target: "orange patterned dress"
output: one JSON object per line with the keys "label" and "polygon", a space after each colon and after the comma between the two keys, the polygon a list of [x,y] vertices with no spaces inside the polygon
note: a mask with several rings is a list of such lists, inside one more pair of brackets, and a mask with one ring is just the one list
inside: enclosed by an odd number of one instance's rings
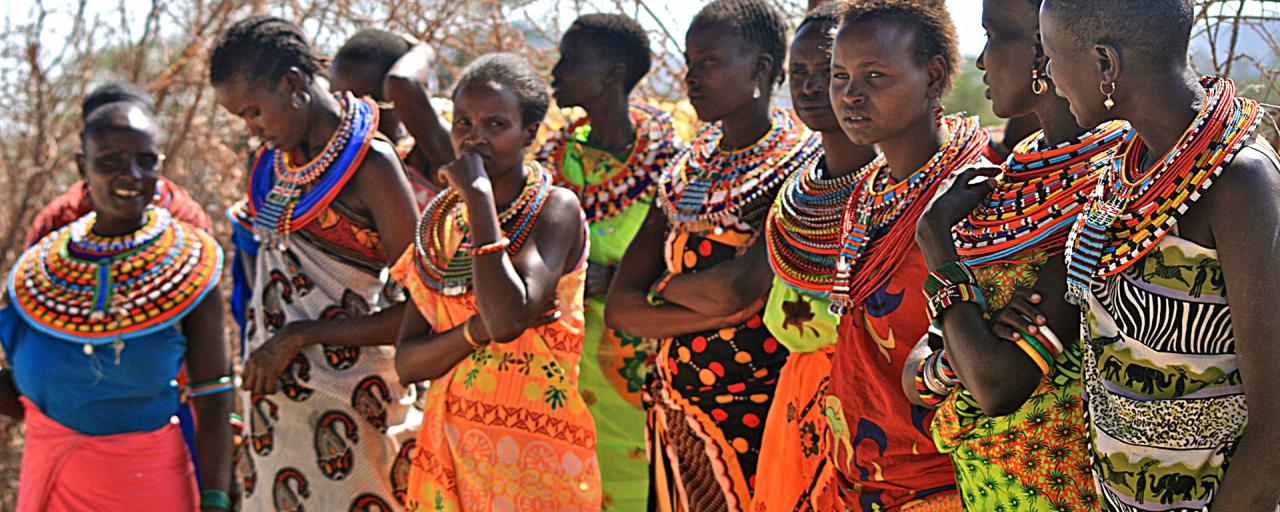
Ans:
{"label": "orange patterned dress", "polygon": [[[529,330],[509,344],[492,343],[476,351],[430,385],[423,424],[412,461],[407,508],[412,511],[478,511],[501,510],[538,512],[601,511],[601,487],[594,422],[578,390],[578,366],[583,344],[583,299],[586,262],[560,280],[556,291],[562,318],[550,324]],[[474,292],[449,297],[427,286],[415,269],[412,246],[392,269],[392,276],[406,287],[426,321],[439,333],[455,327],[477,313]]]}

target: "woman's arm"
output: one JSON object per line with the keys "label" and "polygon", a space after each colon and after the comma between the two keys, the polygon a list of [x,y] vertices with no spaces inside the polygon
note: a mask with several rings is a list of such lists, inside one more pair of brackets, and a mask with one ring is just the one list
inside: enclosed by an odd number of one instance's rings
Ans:
{"label": "woman's arm", "polygon": [[650,288],[665,272],[666,266],[663,256],[663,241],[665,236],[667,221],[660,208],[650,209],[642,225],[623,256],[608,292],[605,311],[606,324],[610,327],[635,336],[650,338],[663,338],[735,325],[729,318],[705,315],[672,303],[654,305],[649,303],[647,296]]}
{"label": "woman's arm", "polygon": [[414,137],[416,144],[408,159],[410,163],[426,174],[434,182],[438,180],[433,171],[455,159],[448,129],[441,124],[438,114],[431,105],[430,79],[436,56],[435,51],[427,44],[418,44],[396,62],[385,77],[383,85],[384,95],[395,104],[396,110],[409,133]]}
{"label": "woman's arm", "polygon": [[[408,302],[409,306],[405,311],[398,339],[395,358],[396,370],[402,385],[406,386],[417,382],[436,379],[445,374],[466,357],[472,353],[475,348],[466,340],[463,330],[466,326],[466,322],[442,333],[434,333],[410,297]],[[468,321],[476,324],[471,327],[473,338],[477,336],[476,328],[483,326],[473,317]]]}
{"label": "woman's arm", "polygon": [[713,316],[727,316],[741,311],[768,293],[773,281],[773,274],[768,261],[767,244],[758,239],[744,254],[736,258],[723,261],[707,269],[696,272],[683,273],[671,279],[662,293],[663,299],[704,315]]}
{"label": "woman's arm", "polygon": [[[396,343],[405,309],[404,304],[395,304],[371,315],[336,319],[295,321],[288,324],[245,358],[242,387],[254,393],[272,394],[277,390],[279,377],[298,353],[307,346],[315,344],[357,346],[388,345]],[[375,140],[359,170],[339,199],[354,197],[349,207],[366,211],[370,214],[389,261],[397,259],[411,243],[417,219],[417,210],[400,162],[391,147],[384,142]]]}
{"label": "woman's arm", "polygon": [[[1280,326],[1280,316],[1275,313],[1276,298],[1280,291],[1280,274],[1275,271],[1280,258],[1280,168],[1258,152],[1246,148],[1222,174],[1200,207],[1206,208],[1225,281],[1240,374],[1248,407],[1248,424],[1236,449],[1211,507],[1215,511],[1242,511],[1273,512],[1280,497],[1280,457],[1274,456],[1275,448],[1280,445],[1280,391],[1280,351],[1276,341]],[[1247,205],[1248,213],[1243,215],[1242,205]]]}
{"label": "woman's arm", "polygon": [[[201,490],[229,492],[232,470],[232,431],[229,418],[233,407],[233,395],[227,391],[192,398],[198,420],[196,427],[196,450],[198,458]],[[223,329],[224,314],[221,291],[215,287],[195,309],[183,319],[182,330],[187,340],[187,370],[193,387],[232,375],[230,356]]]}

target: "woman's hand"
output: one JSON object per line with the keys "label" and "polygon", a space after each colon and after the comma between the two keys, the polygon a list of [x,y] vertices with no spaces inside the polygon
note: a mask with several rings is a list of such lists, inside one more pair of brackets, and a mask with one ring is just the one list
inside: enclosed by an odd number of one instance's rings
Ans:
{"label": "woman's hand", "polygon": [[455,160],[441,167],[439,173],[448,185],[459,192],[465,201],[479,194],[492,195],[492,184],[480,156],[473,151],[464,149],[463,153]]}
{"label": "woman's hand", "polygon": [[951,234],[951,228],[969,215],[974,209],[992,190],[992,179],[1001,173],[1001,169],[993,167],[975,167],[962,172],[945,192],[933,201],[919,220],[916,233],[916,239],[922,250],[931,270],[947,262],[955,260],[954,244]]}
{"label": "woman's hand", "polygon": [[273,394],[278,390],[279,378],[302,349],[309,344],[308,322],[293,322],[285,326],[255,350],[245,359],[242,378],[242,389],[255,394]]}
{"label": "woman's hand", "polygon": [[996,337],[1004,340],[1016,342],[1021,338],[1020,332],[1031,334],[1035,334],[1039,328],[1047,324],[1047,319],[1037,306],[1042,300],[1040,294],[1031,289],[1023,288],[1017,288],[1008,303],[991,320],[991,331]]}

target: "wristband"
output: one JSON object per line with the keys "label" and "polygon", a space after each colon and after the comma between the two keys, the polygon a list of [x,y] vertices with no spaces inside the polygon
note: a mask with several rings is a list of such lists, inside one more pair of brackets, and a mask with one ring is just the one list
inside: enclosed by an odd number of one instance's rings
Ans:
{"label": "wristband", "polygon": [[659,304],[662,300],[662,294],[672,279],[679,274],[667,272],[651,287],[647,297],[650,304]]}
{"label": "wristband", "polygon": [[234,389],[234,385],[230,376],[224,376],[214,380],[193,384],[189,386],[188,397],[192,398],[232,391]]}
{"label": "wristband", "polygon": [[229,494],[225,491],[212,489],[201,490],[200,499],[200,508],[211,507],[226,511],[230,511],[230,499]]}
{"label": "wristband", "polygon": [[492,243],[472,248],[468,251],[471,256],[478,256],[497,253],[507,249],[511,243],[510,239],[503,237]]}
{"label": "wristband", "polygon": [[463,332],[464,338],[468,344],[472,346],[476,350],[480,349],[489,342],[481,343],[477,342],[470,331],[470,326],[475,317],[471,316],[463,323]]}

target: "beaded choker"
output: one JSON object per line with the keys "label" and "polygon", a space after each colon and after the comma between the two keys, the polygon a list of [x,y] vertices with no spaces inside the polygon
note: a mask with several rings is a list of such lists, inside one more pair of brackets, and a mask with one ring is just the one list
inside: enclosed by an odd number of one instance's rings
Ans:
{"label": "beaded choker", "polygon": [[636,139],[628,158],[615,172],[598,183],[590,184],[579,184],[565,177],[561,169],[569,145],[580,144],[575,133],[589,125],[589,119],[585,117],[574,122],[562,130],[552,134],[537,158],[555,178],[556,185],[569,189],[579,197],[588,222],[593,222],[611,217],[632,205],[635,201],[653,192],[655,180],[677,151],[672,120],[667,113],[649,105],[638,104],[630,106],[630,115],[636,134]]}
{"label": "beaded choker", "polygon": [[1063,251],[1070,228],[1096,182],[1098,171],[1112,159],[1115,147],[1129,129],[1125,121],[1112,121],[1091,130],[1076,140],[1048,150],[1037,150],[1044,140],[1042,131],[1017,144],[1006,163],[1003,178],[996,183],[992,192],[963,220],[953,228],[953,235],[959,255],[970,265],[979,265],[1002,260],[1036,247],[1044,248],[1051,255]]}
{"label": "beaded choker", "polygon": [[369,99],[357,99],[348,94],[336,96],[343,108],[343,116],[340,124],[320,154],[302,166],[293,166],[286,152],[262,148],[257,155],[250,174],[247,206],[252,226],[260,237],[264,235],[283,237],[298,230],[317,217],[338,195],[343,187],[361,165],[375,135],[378,122],[378,109]]}
{"label": "beaded choker", "polygon": [[[428,203],[416,229],[414,244],[416,270],[427,285],[447,296],[457,296],[470,291],[473,277],[472,256],[473,246],[469,236],[468,213],[460,195],[452,188],[446,188]],[[525,243],[550,192],[552,178],[538,163],[527,164],[525,185],[518,197],[505,209],[498,214],[501,232],[510,242],[504,250],[513,257]]]}
{"label": "beaded choker", "polygon": [[11,301],[31,326],[50,336],[84,344],[86,354],[91,356],[94,346],[112,342],[119,356],[124,340],[143,336],[170,327],[198,305],[215,284],[221,272],[222,254],[217,242],[200,230],[175,219],[163,208],[149,207],[142,227],[130,234],[117,237],[104,237],[91,233],[97,214],[92,212],[69,225],[44,237],[20,257],[10,277],[9,292]]}
{"label": "beaded choker", "polygon": [[809,159],[806,166],[785,181],[767,218],[765,231],[770,264],[775,275],[789,286],[816,296],[824,297],[829,294],[833,278],[832,272],[839,249],[841,223],[845,207],[859,182],[869,173],[878,172],[887,164],[882,154],[857,171],[835,179],[825,179],[825,158],[819,154]]}
{"label": "beaded choker", "polygon": [[656,200],[671,223],[692,231],[719,229],[752,216],[748,207],[761,197],[767,197],[783,181],[821,149],[820,139],[788,111],[775,109],[771,112],[772,126],[768,133],[752,146],[741,150],[727,151],[719,148],[723,133],[719,123],[708,125],[701,130],[689,149],[677,156],[659,179]]}
{"label": "beaded choker", "polygon": [[1147,148],[1135,130],[1131,130],[1120,143],[1111,166],[1100,176],[1083,214],[1079,216],[1069,238],[1066,251],[1068,291],[1067,301],[1081,305],[1095,278],[1115,275],[1141,259],[1168,231],[1196,200],[1211,187],[1213,181],[1250,139],[1260,121],[1261,110],[1255,101],[1235,97],[1235,85],[1230,79],[1206,77],[1200,82],[1208,90],[1204,104],[1189,128],[1167,154],[1144,173],[1138,168]]}
{"label": "beaded choker", "polygon": [[946,177],[979,160],[989,141],[988,133],[979,127],[976,119],[953,115],[943,118],[946,139],[931,160],[904,181],[890,185],[891,176],[889,166],[884,166],[865,176],[842,216],[841,245],[835,266],[835,276],[831,288],[832,302],[828,310],[834,315],[843,315],[856,304],[863,302],[889,275],[913,244],[917,220]]}

